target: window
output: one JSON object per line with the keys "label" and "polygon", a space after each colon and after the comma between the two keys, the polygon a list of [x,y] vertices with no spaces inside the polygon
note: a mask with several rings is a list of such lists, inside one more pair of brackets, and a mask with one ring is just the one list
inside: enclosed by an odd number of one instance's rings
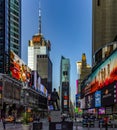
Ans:
{"label": "window", "polygon": [[100,6],[100,0],[97,0],[97,5]]}

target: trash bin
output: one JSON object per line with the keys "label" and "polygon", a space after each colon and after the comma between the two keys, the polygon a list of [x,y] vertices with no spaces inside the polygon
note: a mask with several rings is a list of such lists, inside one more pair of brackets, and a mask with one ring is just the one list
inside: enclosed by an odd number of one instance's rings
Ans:
{"label": "trash bin", "polygon": [[42,122],[33,122],[33,130],[42,130]]}

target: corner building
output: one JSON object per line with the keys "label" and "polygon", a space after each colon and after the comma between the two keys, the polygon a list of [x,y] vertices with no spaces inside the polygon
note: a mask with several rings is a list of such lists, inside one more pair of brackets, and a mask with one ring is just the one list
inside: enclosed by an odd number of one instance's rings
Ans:
{"label": "corner building", "polygon": [[10,50],[13,50],[20,58],[21,56],[21,0],[0,0],[0,73],[9,73],[10,55]]}

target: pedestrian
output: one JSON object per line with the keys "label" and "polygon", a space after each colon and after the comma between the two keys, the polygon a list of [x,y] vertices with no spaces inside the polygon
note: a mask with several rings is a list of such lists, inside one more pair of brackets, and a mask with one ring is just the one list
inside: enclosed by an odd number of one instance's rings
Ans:
{"label": "pedestrian", "polygon": [[6,130],[6,126],[5,117],[2,117],[2,121],[4,130]]}
{"label": "pedestrian", "polygon": [[38,114],[36,118],[36,119],[39,123],[40,119],[40,115]]}
{"label": "pedestrian", "polygon": [[51,122],[51,118],[52,117],[48,116],[48,122]]}

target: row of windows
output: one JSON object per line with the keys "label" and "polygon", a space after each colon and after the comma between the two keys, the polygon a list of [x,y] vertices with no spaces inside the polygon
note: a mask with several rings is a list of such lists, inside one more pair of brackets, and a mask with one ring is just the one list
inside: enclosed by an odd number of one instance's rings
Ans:
{"label": "row of windows", "polygon": [[38,58],[47,58],[49,56],[45,55],[37,55]]}
{"label": "row of windows", "polygon": [[10,40],[15,43],[18,43],[19,40],[16,39],[11,37]]}
{"label": "row of windows", "polygon": [[14,17],[12,13],[11,12],[9,18],[12,19],[13,19],[18,22],[19,22],[19,17],[18,19],[15,15]]}
{"label": "row of windows", "polygon": [[17,27],[18,27],[18,23],[17,23],[13,20],[11,18],[10,22],[11,24]]}
{"label": "row of windows", "polygon": [[17,2],[21,0],[11,0],[10,3],[13,4],[17,4],[15,5],[19,6],[19,2]]}
{"label": "row of windows", "polygon": [[15,45],[12,41],[11,44],[13,46],[10,46],[16,49],[16,50],[19,49],[19,45]]}
{"label": "row of windows", "polygon": [[10,34],[15,37],[18,38],[19,38],[19,34],[16,34],[16,32],[12,32],[10,29]]}
{"label": "row of windows", "polygon": [[19,7],[11,2],[10,5],[12,8],[17,10],[18,11],[19,11]]}
{"label": "row of windows", "polygon": [[15,27],[14,28],[11,24],[10,28],[10,32],[11,31],[19,33],[19,29]]}
{"label": "row of windows", "polygon": [[15,9],[10,8],[10,12],[17,16],[19,16],[19,13],[14,10]]}

